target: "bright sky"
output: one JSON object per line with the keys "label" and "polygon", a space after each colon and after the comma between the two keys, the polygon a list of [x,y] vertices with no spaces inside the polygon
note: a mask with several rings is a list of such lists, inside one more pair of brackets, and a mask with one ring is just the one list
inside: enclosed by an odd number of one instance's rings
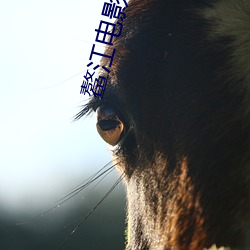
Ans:
{"label": "bright sky", "polygon": [[104,0],[87,1],[83,0],[21,0],[0,0],[0,82],[1,86],[0,99],[0,112],[1,116],[0,135],[0,207],[11,206],[17,208],[24,208],[28,206],[27,200],[31,201],[52,195],[53,191],[63,193],[83,179],[107,163],[111,158],[107,145],[100,139],[95,129],[95,117],[73,122],[73,117],[80,109],[84,96],[79,94],[80,88],[89,58],[92,45],[95,41],[95,30],[102,18],[101,13]]}

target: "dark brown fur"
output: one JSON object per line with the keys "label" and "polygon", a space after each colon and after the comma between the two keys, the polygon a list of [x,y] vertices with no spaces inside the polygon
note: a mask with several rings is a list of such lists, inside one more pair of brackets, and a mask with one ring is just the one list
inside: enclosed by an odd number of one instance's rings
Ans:
{"label": "dark brown fur", "polygon": [[[103,102],[93,97],[87,107],[95,110],[96,106],[107,104],[117,110],[126,126],[126,134],[113,153],[120,163],[119,170],[126,173],[126,182],[128,198],[129,235],[127,250],[160,250],[175,249],[180,250],[209,248],[213,245],[242,249],[249,249],[250,204],[249,155],[249,106],[246,100],[249,86],[243,84],[244,75],[234,74],[231,56],[233,49],[232,42],[234,38],[223,34],[210,40],[209,33],[213,26],[212,22],[202,16],[202,11],[220,1],[170,0],[131,0],[126,11],[127,16],[123,23],[122,35],[114,40],[116,52]],[[106,54],[111,54],[113,47],[106,48]],[[105,59],[101,62],[108,66],[109,61]]]}

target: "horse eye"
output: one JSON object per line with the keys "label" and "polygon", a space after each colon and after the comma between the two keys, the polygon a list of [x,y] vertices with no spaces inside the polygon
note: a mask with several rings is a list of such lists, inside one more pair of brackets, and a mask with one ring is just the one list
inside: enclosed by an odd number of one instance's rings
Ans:
{"label": "horse eye", "polygon": [[97,113],[97,125],[96,123],[97,130],[102,139],[109,144],[113,146],[114,146],[119,142],[121,138],[124,133],[124,124],[119,118],[115,111],[109,106],[105,105],[101,105],[103,106],[98,107],[96,111]]}

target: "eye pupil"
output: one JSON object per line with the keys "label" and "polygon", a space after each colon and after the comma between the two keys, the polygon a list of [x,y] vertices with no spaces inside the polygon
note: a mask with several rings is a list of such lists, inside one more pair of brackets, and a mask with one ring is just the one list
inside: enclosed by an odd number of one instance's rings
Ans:
{"label": "eye pupil", "polygon": [[98,124],[103,131],[108,131],[116,128],[120,123],[119,121],[115,120],[102,120],[98,122]]}

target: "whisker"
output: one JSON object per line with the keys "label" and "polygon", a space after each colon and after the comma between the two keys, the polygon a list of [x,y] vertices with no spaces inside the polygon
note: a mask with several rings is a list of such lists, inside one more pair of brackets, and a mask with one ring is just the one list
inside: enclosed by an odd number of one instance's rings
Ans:
{"label": "whisker", "polygon": [[112,186],[108,191],[100,200],[86,216],[81,220],[71,232],[60,244],[56,249],[58,250],[61,249],[64,245],[70,238],[79,228],[89,217],[101,204],[113,191],[117,186],[123,179],[125,176],[125,174],[123,173]]}
{"label": "whisker", "polygon": [[94,174],[93,175],[89,177],[75,188],[66,195],[61,198],[55,202],[56,204],[42,213],[29,220],[28,220],[21,222],[16,223],[16,225],[21,225],[29,223],[40,218],[44,216],[50,212],[53,211],[69,200],[75,196],[80,192],[86,188],[94,182],[104,175],[104,176],[101,180],[107,176],[114,168],[117,163],[113,164],[111,160],[109,163],[108,163],[102,168]]}
{"label": "whisker", "polygon": [[[109,174],[113,171],[114,171],[115,168],[113,167],[114,168],[112,168],[108,171],[107,172],[93,187],[94,188],[92,188],[87,192],[89,193],[95,189]],[[117,164],[117,163],[113,165],[114,166]]]}
{"label": "whisker", "polygon": [[[117,165],[117,162],[116,164],[112,164],[112,161],[111,161],[104,166],[104,167],[94,174],[86,179],[85,181],[80,184],[71,191],[65,196],[58,200],[56,203],[61,202],[65,203],[64,202],[76,195],[85,188],[86,188],[96,180],[100,178],[100,177],[108,172],[108,171],[113,170],[115,165]],[[103,170],[111,164],[113,165],[108,168],[109,169]],[[102,172],[100,171],[105,170]]]}
{"label": "whisker", "polygon": [[70,77],[64,80],[52,85],[46,87],[38,88],[34,89],[33,91],[38,91],[51,89],[56,87],[62,84],[63,84],[68,81],[80,75],[82,75],[87,71],[85,70],[83,71],[82,71],[74,75],[73,75]]}
{"label": "whisker", "polygon": [[[109,175],[115,168],[114,168],[110,170],[94,185],[94,187],[89,190],[86,194],[87,194],[93,191],[103,180],[104,178],[105,180],[105,177]],[[75,220],[74,222],[72,222],[66,226],[63,227],[66,228],[67,228],[72,225],[79,221],[79,219]]]}

